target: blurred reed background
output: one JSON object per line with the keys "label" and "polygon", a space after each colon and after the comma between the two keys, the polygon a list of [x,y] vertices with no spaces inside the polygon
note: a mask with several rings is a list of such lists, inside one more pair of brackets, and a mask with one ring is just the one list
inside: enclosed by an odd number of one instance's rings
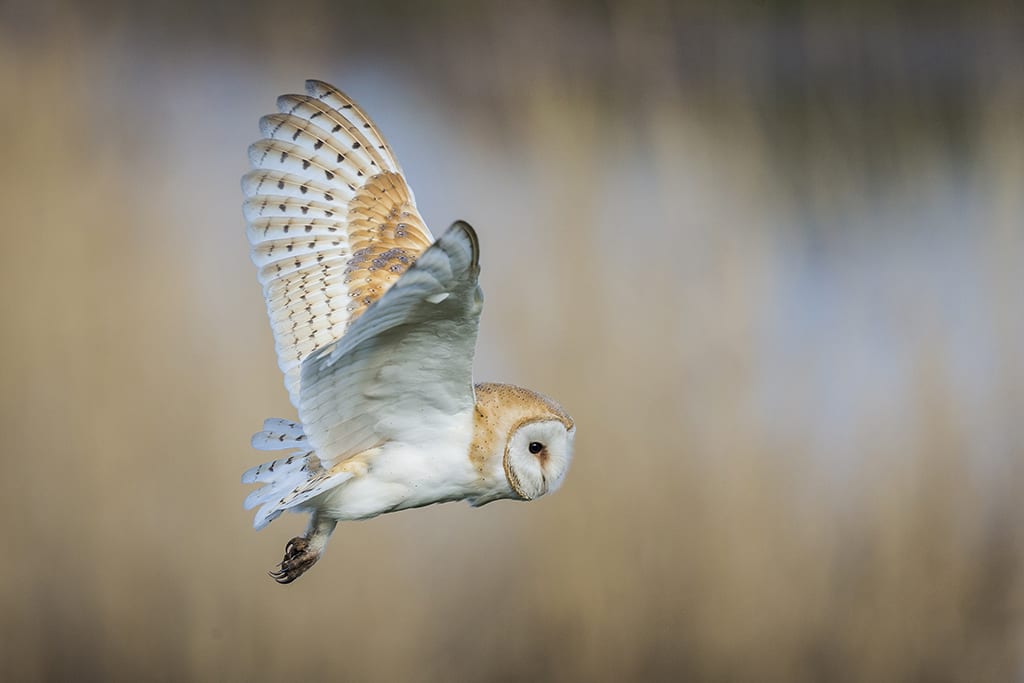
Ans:
{"label": "blurred reed background", "polygon": [[[646,2],[483,4],[467,3],[78,3],[55,1],[0,4],[2,251],[2,535],[0,672],[5,680],[380,680],[1008,681],[1024,677],[1024,193],[1024,15],[1011,4],[740,4]],[[531,505],[440,506],[342,526],[322,562],[297,584],[282,588],[264,575],[305,520],[292,515],[255,534],[238,475],[260,459],[247,440],[267,416],[291,416],[243,232],[239,183],[258,118],[310,76],[334,82],[363,104],[388,136],[435,232],[463,217],[480,231],[487,301],[478,351],[478,378],[517,382],[559,398],[579,423],[576,463],[562,492]]]}

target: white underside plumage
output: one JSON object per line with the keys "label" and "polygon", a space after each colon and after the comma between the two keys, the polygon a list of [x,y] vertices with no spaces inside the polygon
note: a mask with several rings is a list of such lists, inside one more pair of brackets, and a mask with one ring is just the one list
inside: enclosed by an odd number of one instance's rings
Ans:
{"label": "white underside plumage", "polygon": [[367,519],[384,513],[466,498],[473,495],[477,489],[479,477],[466,455],[472,435],[472,415],[468,412],[448,417],[433,434],[415,443],[391,440],[375,453],[365,473],[327,491],[312,502],[319,513],[335,520]]}
{"label": "white underside plumage", "polygon": [[[264,483],[246,498],[245,509],[260,506],[253,525],[260,530],[279,516],[283,511],[308,512],[312,510],[337,521],[367,519],[384,513],[450,501],[474,498],[486,493],[479,474],[466,456],[472,436],[472,411],[463,411],[455,415],[435,417],[429,425],[420,424],[407,431],[416,442],[391,441],[374,450],[365,467],[323,478],[321,487],[305,487],[311,477],[328,472],[313,452],[303,447],[305,442],[300,424],[276,418],[267,419],[263,431],[253,435],[252,443],[255,448],[268,451],[290,450],[288,455],[251,468],[243,476],[243,483]],[[294,493],[297,488],[304,491],[281,505],[281,499]]]}

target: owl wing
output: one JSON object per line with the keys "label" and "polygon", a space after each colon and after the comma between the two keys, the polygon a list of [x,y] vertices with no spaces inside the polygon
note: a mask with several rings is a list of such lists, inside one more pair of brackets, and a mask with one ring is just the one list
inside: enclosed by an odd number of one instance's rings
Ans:
{"label": "owl wing", "polygon": [[274,336],[279,365],[293,405],[300,407],[302,364],[314,351],[337,343],[360,316],[393,285],[434,239],[415,207],[415,200],[387,143],[366,114],[344,94],[326,83],[307,80],[307,95],[284,95],[277,100],[279,112],[261,118],[260,125],[264,138],[248,149],[253,169],[243,177],[244,207],[252,259],[258,268]]}
{"label": "owl wing", "polygon": [[467,223],[457,222],[415,262],[377,302],[371,305],[340,340],[319,349],[302,364],[299,412],[307,437],[322,461],[335,463],[391,440],[421,443],[445,437],[453,416],[473,408],[472,365],[483,297],[478,287],[479,249],[476,234]]}

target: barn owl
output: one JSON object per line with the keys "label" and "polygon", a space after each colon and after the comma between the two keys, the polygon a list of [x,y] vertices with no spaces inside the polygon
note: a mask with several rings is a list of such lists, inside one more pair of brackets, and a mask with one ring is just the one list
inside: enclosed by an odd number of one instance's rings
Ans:
{"label": "barn owl", "polygon": [[242,482],[262,484],[245,498],[245,509],[258,508],[253,525],[259,530],[287,510],[311,515],[306,533],[287,542],[283,561],[270,574],[279,583],[291,583],[318,561],[338,521],[369,519],[384,513],[461,499],[476,507],[499,499],[532,500],[559,488],[572,461],[575,422],[557,403],[533,391],[506,384],[472,384],[472,364],[482,304],[478,239],[473,227],[459,220],[435,241],[416,208],[414,197],[388,144],[366,114],[348,97],[325,82],[307,81],[307,94],[278,97],[278,111],[259,120],[263,138],[248,149],[252,169],[243,178],[244,210],[251,253],[264,294],[285,385],[300,420],[269,419],[251,441],[255,449],[285,452],[243,473]]}

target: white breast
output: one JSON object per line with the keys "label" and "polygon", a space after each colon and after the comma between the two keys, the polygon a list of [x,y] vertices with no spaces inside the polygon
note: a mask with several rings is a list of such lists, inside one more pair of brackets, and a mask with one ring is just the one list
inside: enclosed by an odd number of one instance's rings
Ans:
{"label": "white breast", "polygon": [[424,427],[415,443],[393,441],[386,444],[368,463],[367,473],[325,493],[316,503],[320,513],[340,521],[370,518],[387,512],[464,499],[477,492],[479,475],[468,456],[472,433],[472,410]]}

